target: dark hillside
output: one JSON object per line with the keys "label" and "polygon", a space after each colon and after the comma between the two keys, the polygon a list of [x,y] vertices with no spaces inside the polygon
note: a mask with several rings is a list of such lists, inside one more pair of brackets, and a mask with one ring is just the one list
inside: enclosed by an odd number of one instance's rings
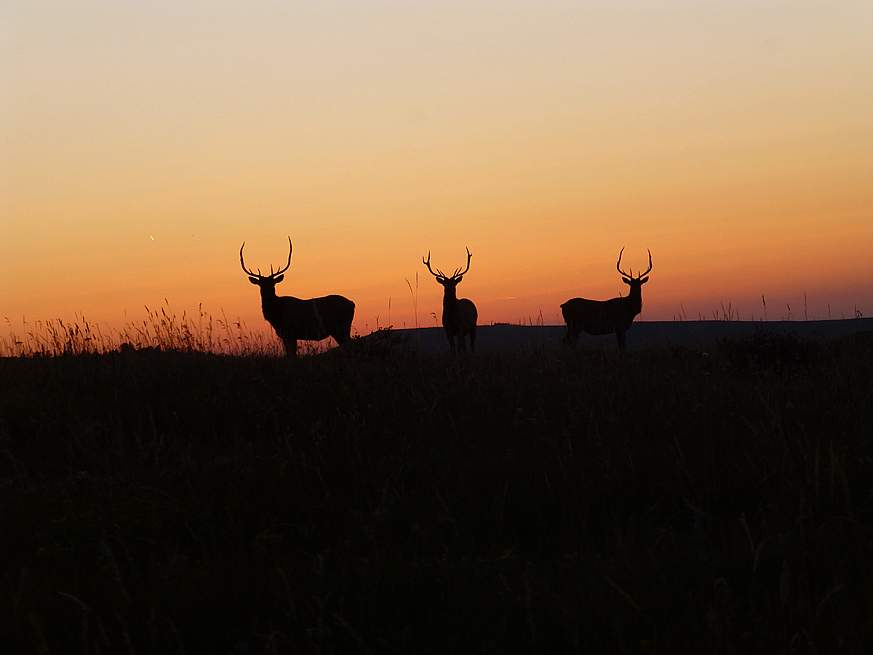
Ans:
{"label": "dark hillside", "polygon": [[[873,318],[808,321],[740,321],[736,320],[676,321],[636,321],[627,336],[628,348],[632,350],[678,346],[708,348],[725,339],[753,339],[763,334],[809,340],[826,340],[845,337],[861,333],[873,333]],[[559,348],[567,328],[562,325],[520,325],[498,324],[478,327],[477,351],[486,352],[512,351],[521,348]],[[442,353],[449,348],[442,328],[394,329],[394,335],[406,340],[411,348],[419,352]],[[615,335],[593,336],[582,334],[579,344],[584,347],[616,348]]]}
{"label": "dark hillside", "polygon": [[873,639],[873,337],[861,334],[823,343],[761,335],[700,351],[684,347],[641,348],[621,358],[611,349],[542,350],[461,357],[385,351],[363,345],[297,361],[154,351],[0,360],[0,641],[14,652],[258,653],[639,652],[869,653]]}

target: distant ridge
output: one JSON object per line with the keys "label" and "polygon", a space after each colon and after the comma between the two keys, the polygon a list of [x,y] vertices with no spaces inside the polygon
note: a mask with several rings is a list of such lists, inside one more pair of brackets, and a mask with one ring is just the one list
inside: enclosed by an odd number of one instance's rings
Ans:
{"label": "distant ridge", "polygon": [[[827,340],[864,332],[873,332],[873,318],[800,321],[637,321],[628,333],[628,350],[657,346],[671,346],[704,347],[723,339],[736,339],[749,338],[760,332],[795,336],[802,339]],[[502,351],[523,348],[562,347],[561,340],[567,328],[562,325],[525,326],[520,325],[494,324],[479,327],[478,349],[484,352]],[[421,352],[448,352],[448,345],[442,328],[428,327],[415,329],[392,329],[392,333],[396,334],[406,346]],[[594,336],[584,335],[579,339],[579,347],[598,347],[615,348],[615,335]]]}

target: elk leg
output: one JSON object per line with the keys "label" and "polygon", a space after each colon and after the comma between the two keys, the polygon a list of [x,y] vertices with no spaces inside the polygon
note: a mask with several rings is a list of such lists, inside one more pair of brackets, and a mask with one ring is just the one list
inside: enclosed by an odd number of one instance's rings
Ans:
{"label": "elk leg", "polygon": [[578,339],[579,334],[580,330],[568,324],[567,327],[567,331],[564,338],[564,343],[569,346],[575,345]]}
{"label": "elk leg", "polygon": [[343,325],[339,335],[334,337],[338,343],[343,344],[351,340],[351,329],[353,318],[352,314],[348,318],[348,322]]}
{"label": "elk leg", "polygon": [[297,339],[289,337],[281,337],[288,357],[297,357]]}
{"label": "elk leg", "polygon": [[336,342],[340,345],[344,344],[350,340],[350,334],[345,331],[341,331],[341,332],[334,334],[329,335],[334,338]]}
{"label": "elk leg", "polygon": [[476,329],[473,327],[470,332],[470,346],[471,352],[475,352]]}
{"label": "elk leg", "polygon": [[451,333],[447,331],[446,334],[448,341],[450,349],[450,352],[455,352],[456,347],[455,346],[455,342],[454,335]]}
{"label": "elk leg", "polygon": [[622,331],[616,331],[616,335],[620,352],[625,352],[626,346],[625,331],[621,330]]}

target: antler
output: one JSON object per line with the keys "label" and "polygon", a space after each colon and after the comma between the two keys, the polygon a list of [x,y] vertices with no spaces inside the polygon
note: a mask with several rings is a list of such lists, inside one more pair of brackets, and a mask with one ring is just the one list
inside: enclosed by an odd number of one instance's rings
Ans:
{"label": "antler", "polygon": [[464,275],[469,271],[471,259],[472,255],[467,247],[465,246],[466,251],[467,255],[467,259],[466,268],[461,272],[460,269],[456,269],[456,270],[452,277],[460,277]]}
{"label": "antler", "polygon": [[243,250],[245,245],[245,241],[241,246],[240,251],[240,261],[242,270],[250,276],[262,279],[266,278],[275,277],[287,271],[290,266],[293,249],[293,247],[290,236],[288,237],[289,245],[289,252],[288,259],[285,266],[278,271],[274,272],[271,264],[271,272],[269,276],[265,276],[260,273],[260,268],[256,274],[245,267],[243,256]]}
{"label": "antler", "polygon": [[[289,253],[287,261],[285,266],[272,275],[277,276],[287,271],[290,266],[293,249],[293,245],[290,236],[288,236],[289,246]],[[272,272],[272,265],[271,270]]]}
{"label": "antler", "polygon": [[623,271],[620,267],[620,263],[622,255],[624,248],[622,248],[620,252],[618,260],[616,266],[618,272],[625,277],[635,279],[639,279],[643,277],[649,273],[652,269],[652,259],[650,250],[647,249],[648,254],[649,258],[649,265],[647,270],[635,276],[631,273],[627,273]]}
{"label": "antler", "polygon": [[648,268],[645,272],[641,273],[639,277],[642,277],[648,274],[652,269],[652,259],[650,250],[647,249],[649,259],[649,263]]}
{"label": "antler", "polygon": [[243,249],[245,245],[245,242],[243,242],[240,249],[240,261],[242,270],[250,276],[259,278],[264,276],[255,273],[246,268],[243,257]]}
{"label": "antler", "polygon": [[466,249],[467,257],[466,267],[462,272],[460,268],[456,268],[454,272],[450,277],[446,275],[438,268],[436,273],[431,267],[430,262],[430,252],[429,250],[426,260],[423,256],[422,261],[427,267],[431,274],[437,277],[441,277],[445,279],[452,279],[461,277],[469,271],[470,263],[472,255],[467,247]]}
{"label": "antler", "polygon": [[428,251],[427,260],[423,256],[422,261],[426,266],[430,273],[435,277],[439,277],[446,278],[447,276],[438,268],[436,273],[431,267],[430,261],[431,255],[430,251]]}
{"label": "antler", "polygon": [[652,269],[652,251],[647,248],[646,247],[646,252],[650,253],[649,254],[649,266],[646,270],[641,273],[640,272],[640,277],[643,277],[644,275],[648,275],[649,273]]}
{"label": "antler", "polygon": [[631,277],[631,275],[623,271],[620,267],[620,263],[622,256],[624,248],[622,246],[616,266],[617,270],[622,276],[627,277]]}

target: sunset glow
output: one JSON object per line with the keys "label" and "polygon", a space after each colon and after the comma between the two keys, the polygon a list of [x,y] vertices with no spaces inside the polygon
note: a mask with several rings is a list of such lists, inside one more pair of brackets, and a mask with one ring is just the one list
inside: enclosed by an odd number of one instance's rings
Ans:
{"label": "sunset glow", "polygon": [[258,295],[239,267],[238,249],[246,241],[246,263],[262,270],[285,262],[289,234],[294,242],[294,261],[277,293],[303,298],[337,292],[356,301],[356,331],[415,325],[413,294],[418,274],[418,324],[433,325],[443,292],[420,263],[427,250],[444,271],[465,264],[465,246],[473,253],[471,269],[457,292],[476,301],[480,322],[561,322],[559,304],[570,297],[608,298],[626,292],[614,265],[621,246],[626,267],[644,269],[649,248],[655,265],[644,293],[642,320],[709,317],[729,303],[742,319],[763,318],[763,294],[770,318],[803,318],[805,294],[809,319],[873,314],[873,38],[873,5],[868,1],[822,2],[506,2],[131,2],[11,0],[0,7],[0,151],[0,316],[10,320],[85,317],[116,326],[165,301],[179,312],[199,306],[263,327]]}

